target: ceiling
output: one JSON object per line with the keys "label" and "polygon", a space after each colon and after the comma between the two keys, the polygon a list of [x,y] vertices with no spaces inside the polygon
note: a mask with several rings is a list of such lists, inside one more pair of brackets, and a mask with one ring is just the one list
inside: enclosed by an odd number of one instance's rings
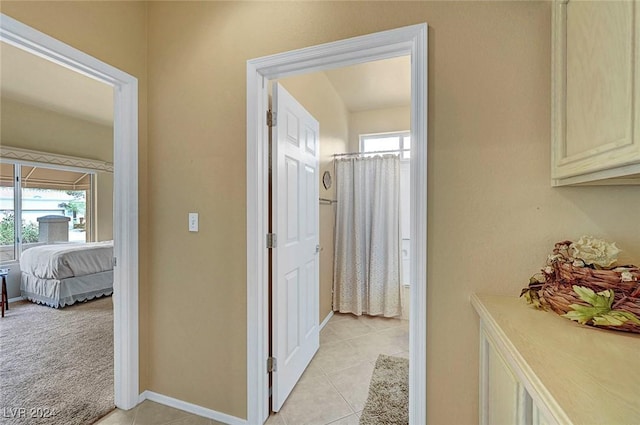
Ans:
{"label": "ceiling", "polygon": [[0,96],[4,99],[9,99],[41,108],[58,112],[101,124],[111,126],[113,122],[113,90],[111,86],[70,70],[64,67],[0,41]]}
{"label": "ceiling", "polygon": [[326,75],[342,99],[347,109],[351,112],[356,112],[405,106],[409,106],[411,98],[411,70],[410,55],[394,58],[325,71]]}

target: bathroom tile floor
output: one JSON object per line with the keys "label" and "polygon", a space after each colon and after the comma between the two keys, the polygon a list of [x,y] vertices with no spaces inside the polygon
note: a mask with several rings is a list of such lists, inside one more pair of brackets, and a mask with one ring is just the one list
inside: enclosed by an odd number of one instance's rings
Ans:
{"label": "bathroom tile floor", "polygon": [[[312,361],[280,411],[269,418],[266,425],[357,425],[368,394],[368,387],[375,362],[379,354],[386,354],[409,358],[409,321],[379,317],[359,316],[335,313],[320,333],[320,348]],[[116,410],[97,423],[101,425],[216,425],[221,423],[152,402],[147,400],[135,408],[129,411]]]}

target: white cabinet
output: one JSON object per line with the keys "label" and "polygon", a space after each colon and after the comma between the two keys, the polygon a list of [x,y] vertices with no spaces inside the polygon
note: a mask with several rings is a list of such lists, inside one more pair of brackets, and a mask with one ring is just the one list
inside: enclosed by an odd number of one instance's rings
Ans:
{"label": "white cabinet", "polygon": [[580,325],[553,313],[536,310],[519,297],[479,295],[473,294],[470,301],[480,317],[480,351],[479,422],[483,425],[640,424],[640,404],[637,397],[640,392],[640,367],[629,366],[637,359],[640,348],[640,335],[594,329]]}
{"label": "white cabinet", "polygon": [[553,3],[552,30],[552,184],[556,186],[576,184],[640,184],[640,1],[591,1],[557,0]]}
{"label": "white cabinet", "polygon": [[[532,400],[525,388],[497,349],[495,343],[487,334],[484,328],[481,328],[481,340],[480,355],[481,360],[480,383],[480,425],[531,425],[533,416]],[[539,409],[535,408],[536,414],[541,417]],[[545,423],[543,420],[540,424]]]}
{"label": "white cabinet", "polygon": [[551,422],[547,421],[545,417],[538,407],[534,405],[532,407],[532,425],[551,425]]}

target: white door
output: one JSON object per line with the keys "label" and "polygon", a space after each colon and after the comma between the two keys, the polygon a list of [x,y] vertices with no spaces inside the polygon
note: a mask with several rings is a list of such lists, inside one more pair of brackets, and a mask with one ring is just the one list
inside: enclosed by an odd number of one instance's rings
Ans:
{"label": "white door", "polygon": [[276,115],[276,122],[272,130],[273,149],[272,154],[273,208],[272,229],[276,236],[276,246],[273,250],[272,331],[272,349],[276,362],[276,369],[273,374],[272,409],[278,412],[319,347],[319,254],[318,218],[319,208],[319,182],[318,178],[319,160],[319,124],[284,88],[276,83],[273,88],[273,110]]}

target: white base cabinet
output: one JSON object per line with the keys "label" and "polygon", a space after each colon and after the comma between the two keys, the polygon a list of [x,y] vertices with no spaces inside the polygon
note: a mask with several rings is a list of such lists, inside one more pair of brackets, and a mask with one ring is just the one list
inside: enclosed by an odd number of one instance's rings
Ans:
{"label": "white base cabinet", "polygon": [[519,425],[548,424],[556,423],[546,421],[537,406],[533,405],[531,397],[524,386],[509,366],[484,328],[481,326],[480,335],[480,425]]}
{"label": "white base cabinet", "polygon": [[543,414],[541,413],[540,409],[537,408],[537,406],[532,406],[532,425],[550,425],[554,422],[547,421]]}
{"label": "white base cabinet", "polygon": [[640,368],[635,366],[640,352],[640,335],[596,329],[580,325],[553,313],[536,310],[522,299],[509,296],[472,295],[471,302],[480,317],[479,374],[479,421],[481,425],[525,425],[604,424],[611,425],[640,424],[640,404],[637,399],[640,392]]}

